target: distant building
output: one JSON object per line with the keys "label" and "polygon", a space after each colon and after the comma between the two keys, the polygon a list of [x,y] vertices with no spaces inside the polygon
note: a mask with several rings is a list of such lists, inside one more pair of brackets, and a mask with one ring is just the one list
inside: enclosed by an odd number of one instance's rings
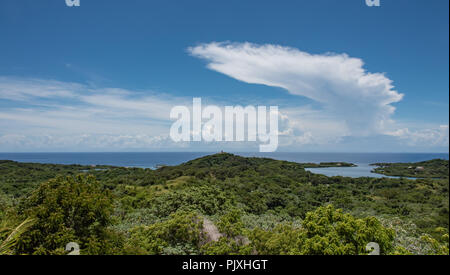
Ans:
{"label": "distant building", "polygon": [[426,169],[423,167],[419,167],[421,166],[417,167],[416,166],[415,171],[423,171]]}

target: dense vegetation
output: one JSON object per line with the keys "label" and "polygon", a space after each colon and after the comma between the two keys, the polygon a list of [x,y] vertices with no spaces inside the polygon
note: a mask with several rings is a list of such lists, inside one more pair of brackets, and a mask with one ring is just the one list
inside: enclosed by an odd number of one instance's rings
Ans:
{"label": "dense vegetation", "polygon": [[432,160],[414,163],[379,163],[371,164],[378,167],[373,170],[373,172],[390,176],[408,177],[421,178],[436,178],[449,179],[449,160],[435,159]]}
{"label": "dense vegetation", "polygon": [[[155,170],[104,166],[95,168],[75,165],[26,164],[7,161],[0,161],[0,254],[2,241],[15,239],[5,254],[64,254],[66,243],[78,242],[82,254],[367,254],[366,245],[371,242],[377,242],[382,254],[448,254],[449,202],[449,179],[405,179],[329,177],[313,174],[303,169],[309,165],[261,158],[248,158],[222,153],[201,158],[176,166],[165,166]],[[13,230],[27,219],[31,221],[25,230]],[[338,164],[322,164],[333,166]]]}
{"label": "dense vegetation", "polygon": [[31,163],[22,163],[6,160],[0,160],[0,192],[6,193],[15,197],[19,197],[29,193],[37,187],[41,183],[60,175],[76,175],[82,173],[97,171],[114,167],[109,166],[92,166],[70,165],[45,164]]}

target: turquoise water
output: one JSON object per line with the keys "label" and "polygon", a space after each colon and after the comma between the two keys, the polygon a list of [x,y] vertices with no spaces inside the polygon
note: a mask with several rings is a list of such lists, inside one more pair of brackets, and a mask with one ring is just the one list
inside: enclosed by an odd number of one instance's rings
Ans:
{"label": "turquoise water", "polygon": [[[12,160],[20,162],[66,164],[99,165],[108,165],[129,167],[154,168],[159,165],[177,165],[190,160],[211,154],[204,152],[151,152],[133,153],[128,153],[0,153],[0,160]],[[449,159],[449,153],[339,153],[289,153],[278,152],[274,153],[234,153],[236,154],[249,157],[264,157],[301,163],[310,162],[314,163],[325,162],[350,162],[358,165],[358,167],[315,168],[308,170],[314,173],[323,174],[329,176],[367,177],[386,177],[381,175],[375,174],[370,172],[374,167],[369,166],[369,164],[379,162],[415,162],[429,160],[437,158],[445,159]]]}
{"label": "turquoise water", "polygon": [[374,173],[370,172],[377,167],[367,164],[363,164],[359,163],[357,167],[341,167],[319,168],[307,168],[307,170],[313,173],[326,175],[327,176],[338,176],[355,177],[353,178],[362,177],[371,177],[380,178],[384,177],[393,178],[398,178],[396,177],[392,177]]}

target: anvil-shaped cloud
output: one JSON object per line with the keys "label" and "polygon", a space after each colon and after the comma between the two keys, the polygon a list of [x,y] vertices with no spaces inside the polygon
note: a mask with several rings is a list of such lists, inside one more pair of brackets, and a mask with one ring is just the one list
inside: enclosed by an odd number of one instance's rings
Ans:
{"label": "anvil-shaped cloud", "polygon": [[192,47],[187,50],[193,55],[206,60],[209,68],[241,81],[254,84],[260,84],[284,88],[291,94],[306,97],[320,103],[323,107],[324,113],[335,119],[337,123],[345,125],[347,135],[365,135],[377,133],[385,133],[385,126],[390,123],[390,118],[396,108],[390,104],[401,101],[403,95],[394,90],[391,80],[381,73],[369,73],[363,67],[364,63],[361,59],[350,57],[346,54],[311,54],[292,48],[269,44],[265,45],[259,45],[248,43],[220,43],[215,42]]}

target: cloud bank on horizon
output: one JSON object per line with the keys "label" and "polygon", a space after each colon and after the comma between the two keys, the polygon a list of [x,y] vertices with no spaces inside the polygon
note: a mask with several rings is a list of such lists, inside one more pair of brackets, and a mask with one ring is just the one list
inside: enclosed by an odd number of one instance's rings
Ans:
{"label": "cloud bank on horizon", "polygon": [[[381,73],[370,73],[365,70],[363,60],[343,54],[312,54],[292,48],[275,45],[259,45],[248,43],[221,43],[213,42],[189,48],[189,53],[193,56],[206,60],[208,68],[243,82],[283,88],[292,95],[309,98],[321,107],[302,106],[294,103],[287,106],[280,105],[280,150],[315,150],[356,151],[360,140],[362,150],[369,148],[376,151],[389,150],[448,150],[449,142],[448,125],[408,124],[394,121],[392,117],[395,111],[394,104],[402,100],[403,94],[396,91],[390,79]],[[0,76],[0,103],[4,103],[0,111],[0,151],[115,151],[138,150],[177,150],[216,151],[220,149],[242,151],[253,147],[247,143],[173,143],[168,136],[171,123],[169,116],[172,106],[192,104],[192,98],[172,96],[151,91],[137,91],[115,88],[99,88],[83,84],[51,80]],[[225,106],[228,102],[214,102],[210,98],[209,103]],[[253,105],[265,105],[265,102],[252,102]],[[384,140],[379,145],[376,140]]]}

